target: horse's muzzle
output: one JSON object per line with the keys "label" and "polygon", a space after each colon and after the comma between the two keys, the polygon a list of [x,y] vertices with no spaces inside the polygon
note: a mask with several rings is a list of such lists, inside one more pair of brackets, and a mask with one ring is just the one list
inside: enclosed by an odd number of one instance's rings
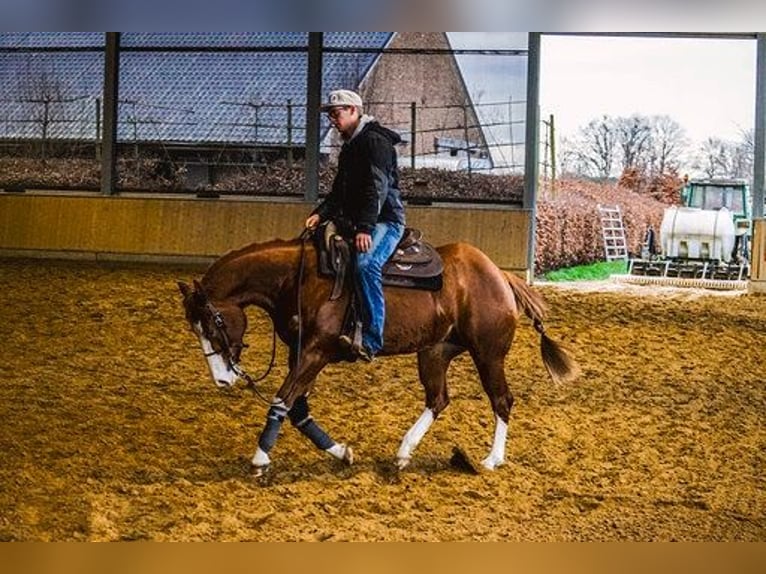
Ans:
{"label": "horse's muzzle", "polygon": [[212,345],[208,339],[203,335],[199,326],[195,324],[195,330],[197,334],[205,357],[207,362],[210,374],[215,384],[220,388],[227,388],[233,386],[239,377],[220,353],[215,352]]}

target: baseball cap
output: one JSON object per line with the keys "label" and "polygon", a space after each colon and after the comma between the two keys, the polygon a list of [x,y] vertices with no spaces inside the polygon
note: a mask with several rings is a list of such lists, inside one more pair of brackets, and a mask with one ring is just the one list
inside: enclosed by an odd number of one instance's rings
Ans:
{"label": "baseball cap", "polygon": [[321,105],[321,110],[326,111],[335,107],[346,106],[354,106],[360,108],[364,107],[361,97],[356,92],[349,90],[341,89],[332,91],[329,93],[327,102]]}

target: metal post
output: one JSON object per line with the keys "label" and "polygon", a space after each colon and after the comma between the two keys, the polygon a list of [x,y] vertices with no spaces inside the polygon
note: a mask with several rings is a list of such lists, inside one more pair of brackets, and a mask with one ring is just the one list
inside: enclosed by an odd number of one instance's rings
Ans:
{"label": "metal post", "polygon": [[756,89],[754,143],[754,177],[752,193],[753,206],[752,213],[754,218],[762,218],[764,214],[764,192],[766,172],[766,51],[766,34],[760,32],[757,37]]}
{"label": "metal post", "polygon": [[529,32],[528,37],[527,86],[525,140],[525,163],[523,205],[524,209],[529,210],[530,222],[529,227],[527,265],[527,278],[530,283],[534,276],[536,220],[536,201],[538,186],[539,162],[539,74],[541,33]]}
{"label": "metal post", "polygon": [[96,121],[95,140],[95,155],[96,161],[101,161],[101,98],[95,98],[95,117]]}
{"label": "metal post", "polygon": [[467,160],[469,180],[472,176],[471,151],[469,143],[468,119],[468,115],[467,108],[468,104],[464,102],[463,107],[463,116],[465,147],[465,149]]}
{"label": "metal post", "polygon": [[551,173],[550,188],[552,196],[555,196],[556,186],[556,149],[555,130],[554,115],[550,113],[549,120],[549,133],[550,151]]}
{"label": "metal post", "polygon": [[46,99],[42,101],[43,105],[43,111],[41,151],[43,163],[47,160],[47,150],[48,130],[50,119],[49,109],[50,101]]}
{"label": "metal post", "polygon": [[415,158],[416,154],[416,102],[411,102],[411,124],[410,147],[410,158],[411,168],[414,170],[416,166]]}
{"label": "metal post", "polygon": [[293,165],[293,140],[292,117],[293,105],[291,99],[287,99],[287,104],[287,165],[288,169],[291,169]]}
{"label": "metal post", "polygon": [[309,202],[316,202],[318,197],[319,169],[319,162],[320,110],[322,87],[322,54],[323,32],[309,32],[308,58],[307,97],[306,120],[306,142],[305,185],[304,199]]}
{"label": "metal post", "polygon": [[106,32],[104,87],[103,91],[104,111],[102,141],[101,193],[105,195],[111,195],[115,193],[117,179],[116,166],[116,150],[118,106],[119,54],[120,33],[116,32]]}
{"label": "metal post", "polygon": [[509,140],[511,160],[511,171],[515,170],[516,165],[514,155],[514,140],[513,113],[513,96],[509,95],[508,115],[509,127]]}

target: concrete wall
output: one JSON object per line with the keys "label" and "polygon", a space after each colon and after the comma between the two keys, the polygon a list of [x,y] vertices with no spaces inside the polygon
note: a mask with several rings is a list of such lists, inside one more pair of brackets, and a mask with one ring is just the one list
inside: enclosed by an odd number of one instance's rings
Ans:
{"label": "concrete wall", "polygon": [[[194,263],[207,263],[229,250],[256,241],[297,237],[312,206],[302,201],[265,199],[242,197],[237,198],[203,199],[186,196],[123,195],[110,197],[93,194],[55,192],[0,193],[0,256],[13,256]],[[502,207],[450,206],[407,206],[408,225],[422,229],[427,240],[436,245],[457,241],[466,241],[479,247],[501,267],[525,275],[529,216],[529,211]]]}

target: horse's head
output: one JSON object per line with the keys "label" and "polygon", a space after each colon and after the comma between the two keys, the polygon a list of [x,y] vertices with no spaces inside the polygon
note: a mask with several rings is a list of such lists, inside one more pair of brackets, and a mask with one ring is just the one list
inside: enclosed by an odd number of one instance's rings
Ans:
{"label": "horse's head", "polygon": [[177,282],[182,295],[186,318],[199,339],[214,382],[220,387],[232,386],[238,378],[237,370],[241,351],[244,346],[243,339],[247,324],[246,314],[238,305],[224,301],[213,304],[200,284],[195,279],[193,288],[182,282]]}

